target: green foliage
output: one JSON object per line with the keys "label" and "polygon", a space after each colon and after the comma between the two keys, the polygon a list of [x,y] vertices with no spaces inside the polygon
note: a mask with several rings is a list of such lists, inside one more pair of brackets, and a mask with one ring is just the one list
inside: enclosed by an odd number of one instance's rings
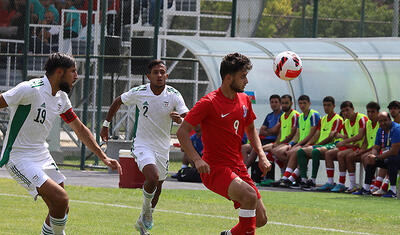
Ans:
{"label": "green foliage", "polygon": [[[258,37],[312,37],[313,0],[306,1],[305,20],[305,32],[303,32],[302,9],[303,0],[266,0],[265,7],[256,35]],[[360,33],[361,4],[361,0],[356,0],[352,1],[346,0],[319,0],[318,11],[318,37],[359,37]],[[391,36],[393,12],[392,1],[365,0],[365,13],[364,36],[372,36],[376,37],[387,36]]]}

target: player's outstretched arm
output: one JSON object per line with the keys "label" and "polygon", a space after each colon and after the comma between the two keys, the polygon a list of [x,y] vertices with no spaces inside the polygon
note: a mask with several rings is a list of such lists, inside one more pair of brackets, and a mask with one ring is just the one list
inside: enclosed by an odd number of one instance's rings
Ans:
{"label": "player's outstretched arm", "polygon": [[5,100],[3,96],[0,94],[0,109],[3,108],[8,107],[8,105]]}
{"label": "player's outstretched arm", "polygon": [[208,173],[210,172],[210,168],[208,164],[202,159],[195,149],[190,139],[190,133],[194,128],[192,125],[185,121],[183,121],[177,132],[177,136],[181,145],[185,152],[194,163],[196,168],[197,169],[199,173]]}
{"label": "player's outstretched arm", "polygon": [[92,134],[88,128],[78,119],[80,118],[76,118],[75,120],[69,123],[70,126],[74,131],[77,135],[77,136],[88,148],[100,158],[103,162],[105,164],[114,170],[118,170],[119,174],[122,174],[122,169],[120,165],[117,160],[113,159],[111,159],[102,151],[100,147],[96,142]]}
{"label": "player's outstretched arm", "polygon": [[[115,114],[123,103],[121,99],[121,96],[120,96],[115,99],[110,107],[106,117],[106,121],[111,122],[112,119]],[[103,125],[103,126],[100,133],[102,140],[107,142],[109,137],[109,132],[108,127]]]}
{"label": "player's outstretched arm", "polygon": [[263,173],[262,176],[265,176],[267,172],[271,169],[271,165],[269,161],[267,159],[265,153],[263,149],[256,129],[254,125],[254,122],[253,122],[245,128],[246,134],[254,150],[257,154],[259,157],[259,165],[260,169]]}

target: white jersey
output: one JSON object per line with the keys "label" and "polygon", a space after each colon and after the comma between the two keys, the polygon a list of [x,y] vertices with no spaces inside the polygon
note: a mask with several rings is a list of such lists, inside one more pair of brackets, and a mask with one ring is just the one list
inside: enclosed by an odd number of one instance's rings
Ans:
{"label": "white jersey", "polygon": [[33,79],[19,84],[15,87],[4,93],[2,95],[10,109],[10,119],[2,150],[0,161],[0,167],[4,165],[11,158],[15,161],[25,160],[30,161],[42,161],[48,158],[48,146],[46,139],[52,127],[53,123],[58,116],[72,108],[69,98],[65,92],[59,91],[53,97],[51,85],[47,77],[38,79]]}
{"label": "white jersey", "polygon": [[147,147],[154,151],[164,154],[168,154],[170,146],[170,133],[172,122],[170,115],[171,112],[175,111],[181,115],[182,114],[188,112],[188,110],[180,93],[173,87],[166,85],[165,88],[160,95],[155,95],[150,88],[150,83],[133,88],[129,91],[122,94],[121,97],[122,102],[127,105],[136,105],[137,114],[135,120],[135,124],[136,130],[134,130],[134,148],[140,146]]}

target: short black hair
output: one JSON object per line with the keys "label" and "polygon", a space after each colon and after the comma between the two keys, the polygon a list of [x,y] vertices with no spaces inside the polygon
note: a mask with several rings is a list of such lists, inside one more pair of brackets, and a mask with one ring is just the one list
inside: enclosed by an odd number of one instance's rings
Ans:
{"label": "short black hair", "polygon": [[335,99],[331,96],[326,96],[325,98],[324,96],[323,102],[331,102],[334,106],[335,102]]}
{"label": "short black hair", "polygon": [[388,106],[387,108],[390,109],[396,108],[400,109],[400,102],[395,100],[393,101],[391,101]]}
{"label": "short black hair", "polygon": [[221,62],[220,67],[220,71],[221,79],[224,80],[225,76],[229,74],[233,74],[244,69],[248,71],[252,69],[252,64],[249,58],[241,54],[236,52],[237,53],[232,53],[225,56]]}
{"label": "short black hair", "polygon": [[301,95],[298,99],[298,101],[305,101],[310,102],[310,97],[306,95]]}
{"label": "short black hair", "polygon": [[373,101],[369,102],[366,106],[367,109],[374,109],[379,112],[380,108],[380,106],[377,102]]}
{"label": "short black hair", "polygon": [[281,97],[279,95],[275,94],[274,94],[270,96],[269,101],[271,101],[273,99],[279,99],[277,100],[281,101]]}
{"label": "short black hair", "polygon": [[75,66],[75,60],[72,56],[58,52],[56,53],[51,54],[45,64],[44,69],[46,72],[46,76],[51,76],[56,70],[58,68],[68,69]]}
{"label": "short black hair", "polygon": [[354,107],[351,101],[345,101],[341,103],[340,109],[347,108],[345,107],[349,107],[353,109],[354,109]]}
{"label": "short black hair", "polygon": [[165,65],[164,61],[160,60],[153,60],[149,62],[148,67],[148,74],[150,74],[153,67],[157,65],[161,65],[160,64],[166,67],[166,63]]}
{"label": "short black hair", "polygon": [[292,96],[288,95],[290,94],[284,94],[286,95],[282,95],[281,98],[281,99],[288,98],[292,103]]}

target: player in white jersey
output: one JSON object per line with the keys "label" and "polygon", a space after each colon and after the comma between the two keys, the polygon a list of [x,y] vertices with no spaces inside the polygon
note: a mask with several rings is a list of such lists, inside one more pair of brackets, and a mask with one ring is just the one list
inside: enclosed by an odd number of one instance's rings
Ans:
{"label": "player in white jersey", "polygon": [[46,139],[56,118],[60,116],[70,126],[86,146],[102,159],[105,164],[121,172],[121,167],[116,160],[108,158],[95,141],[88,128],[83,125],[72,109],[70,101],[66,93],[70,92],[77,77],[74,58],[64,54],[56,53],[51,55],[45,65],[46,75],[42,78],[23,82],[6,92],[0,95],[0,108],[10,107],[11,113],[0,161],[0,167],[5,165],[8,171],[15,180],[29,191],[36,201],[39,194],[48,206],[49,213],[42,227],[41,235],[53,234],[57,235],[64,234],[64,230],[67,219],[68,205],[68,196],[64,188],[65,177],[59,170],[47,148]]}
{"label": "player in white jersey", "polygon": [[103,125],[101,132],[101,136],[104,141],[108,141],[108,126],[113,117],[118,110],[121,104],[130,105],[135,105],[139,114],[135,125],[136,127],[132,152],[140,170],[144,174],[145,178],[143,189],[143,194],[144,198],[142,211],[135,226],[142,234],[147,234],[153,225],[152,214],[157,203],[162,188],[162,184],[167,176],[169,161],[170,138],[171,122],[181,123],[188,110],[181,95],[177,90],[165,84],[168,77],[166,66],[161,60],[154,60],[149,63],[147,76],[151,83],[135,87],[124,93],[113,101]]}

